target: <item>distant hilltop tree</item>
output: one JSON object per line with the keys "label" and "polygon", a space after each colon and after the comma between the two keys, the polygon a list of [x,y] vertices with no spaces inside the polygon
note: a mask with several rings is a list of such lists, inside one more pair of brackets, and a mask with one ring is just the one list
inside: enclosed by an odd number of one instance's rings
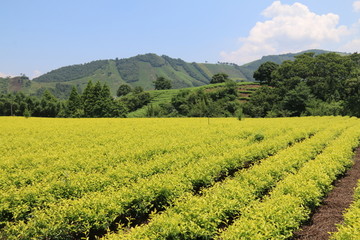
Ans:
{"label": "distant hilltop tree", "polygon": [[211,79],[210,84],[220,83],[225,82],[228,80],[229,80],[229,76],[225,73],[218,73],[214,75],[213,76]]}

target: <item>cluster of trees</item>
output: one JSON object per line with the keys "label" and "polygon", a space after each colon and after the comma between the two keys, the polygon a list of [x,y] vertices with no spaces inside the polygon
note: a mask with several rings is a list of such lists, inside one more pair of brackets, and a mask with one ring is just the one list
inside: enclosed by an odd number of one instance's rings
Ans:
{"label": "cluster of trees", "polygon": [[253,93],[250,99],[244,106],[244,113],[252,117],[268,117],[291,116],[316,115],[348,115],[360,117],[360,54],[356,53],[344,56],[334,53],[329,53],[317,55],[313,53],[306,53],[296,57],[294,61],[286,61],[279,65],[272,62],[263,63],[254,74],[254,78],[259,81],[263,86]]}
{"label": "cluster of trees", "polygon": [[44,91],[44,92],[41,98],[34,96],[27,96],[21,92],[10,94],[4,94],[0,95],[0,116],[24,116],[28,117],[32,115],[38,117],[56,117],[59,113],[61,108],[63,108],[63,104],[56,99],[49,91]]}
{"label": "cluster of trees", "polygon": [[9,94],[0,95],[0,116],[20,116],[53,117],[125,117],[128,112],[133,111],[149,103],[150,101],[150,94],[146,92],[140,87],[132,89],[126,94],[116,99],[111,96],[109,87],[105,84],[103,85],[99,82],[93,84],[90,80],[81,95],[75,87],[72,88],[69,98],[66,100],[59,100],[48,90],[44,91],[41,97],[33,96],[27,96],[21,92]]}
{"label": "cluster of trees", "polygon": [[123,117],[126,113],[126,107],[120,102],[115,100],[111,95],[109,87],[105,84],[101,85],[99,81],[94,84],[90,81],[89,81],[82,95],[79,94],[76,88],[73,88],[70,95],[65,107],[65,117]]}
{"label": "cluster of trees", "polygon": [[180,117],[184,116],[189,117],[228,117],[238,115],[238,113],[242,111],[238,97],[238,92],[236,83],[230,80],[225,83],[224,87],[204,90],[203,88],[195,91],[187,90],[181,90],[176,96],[172,98],[171,103],[165,104],[161,104],[157,106],[150,105],[147,110],[147,117]]}
{"label": "cluster of trees", "polygon": [[150,102],[151,98],[150,94],[148,92],[144,92],[143,88],[141,86],[137,86],[133,88],[126,84],[121,84],[117,92],[117,96],[121,98],[118,100],[126,106],[127,112],[131,112],[136,110],[146,105]]}

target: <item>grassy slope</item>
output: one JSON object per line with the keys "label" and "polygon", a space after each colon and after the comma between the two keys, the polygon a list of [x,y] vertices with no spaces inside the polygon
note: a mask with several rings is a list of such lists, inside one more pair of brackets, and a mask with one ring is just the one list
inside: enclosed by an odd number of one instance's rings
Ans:
{"label": "grassy slope", "polygon": [[105,69],[100,69],[96,71],[93,75],[86,77],[66,82],[66,84],[75,85],[79,86],[82,90],[84,89],[89,81],[91,81],[94,83],[98,81],[102,84],[106,83],[110,88],[111,92],[111,94],[115,96],[116,95],[116,91],[120,85],[121,84],[125,83],[125,82],[121,77],[118,72],[115,65],[115,61],[109,60],[109,64],[107,65],[106,65]]}
{"label": "grassy slope", "polygon": [[199,64],[206,72],[209,76],[211,76],[215,74],[220,72],[224,72],[228,74],[230,78],[236,81],[245,80],[247,80],[243,73],[237,68],[236,68],[233,66],[221,64]]}

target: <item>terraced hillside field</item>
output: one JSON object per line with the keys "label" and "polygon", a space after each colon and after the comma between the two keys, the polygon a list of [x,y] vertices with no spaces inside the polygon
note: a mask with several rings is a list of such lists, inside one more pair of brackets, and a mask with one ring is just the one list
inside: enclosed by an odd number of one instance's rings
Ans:
{"label": "terraced hillside field", "polygon": [[[330,190],[334,181],[352,166],[354,150],[359,145],[360,133],[360,119],[344,117],[313,117],[266,119],[247,119],[240,121],[234,118],[214,119],[195,118],[191,119],[60,119],[2,117],[0,121],[1,128],[0,137],[0,239],[250,239],[287,239],[306,222]],[[345,223],[333,237],[337,239],[351,239],[352,234],[359,234],[359,216],[358,206],[359,192],[357,190],[354,204],[347,214]]]}

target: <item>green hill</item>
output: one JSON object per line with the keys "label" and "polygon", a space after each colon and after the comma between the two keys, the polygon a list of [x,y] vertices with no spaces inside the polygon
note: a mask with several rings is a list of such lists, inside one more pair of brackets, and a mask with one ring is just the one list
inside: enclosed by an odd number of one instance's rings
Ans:
{"label": "green hill", "polygon": [[[178,89],[182,88],[203,86],[209,84],[211,77],[215,74],[221,72],[228,74],[230,78],[236,81],[254,81],[253,76],[254,71],[263,63],[267,61],[272,61],[279,64],[286,60],[294,60],[294,56],[304,53],[304,52],[293,54],[291,53],[287,54],[266,56],[259,60],[240,66],[233,64],[220,63],[216,64],[202,63],[190,63],[163,55],[150,54],[140,55],[134,57],[122,59],[98,60],[89,63],[73,65],[60,68],[49,72],[30,81],[24,77],[6,78],[0,78],[0,93],[4,93],[17,91],[21,91],[26,94],[39,95],[46,89],[50,89],[55,96],[64,99],[68,97],[73,86],[77,87],[79,91],[82,91],[90,80],[94,82],[99,81],[103,84],[105,83],[110,87],[112,95],[116,96],[116,91],[120,85],[126,83],[133,87],[140,86],[147,90],[154,90],[153,82],[157,77],[161,76],[171,80],[173,88]],[[308,50],[307,52],[314,52],[317,54],[329,52],[321,50]]]}
{"label": "green hill", "polygon": [[45,88],[50,88],[59,97],[68,95],[72,86],[76,86],[82,91],[89,80],[105,83],[109,86],[114,96],[118,87],[122,84],[126,83],[133,87],[140,86],[147,90],[151,90],[155,88],[153,82],[157,77],[162,76],[171,80],[173,88],[177,89],[181,88],[202,86],[209,83],[213,75],[219,72],[224,72],[229,75],[232,79],[240,81],[247,80],[245,76],[237,67],[219,64],[188,63],[180,59],[176,59],[165,56],[159,56],[155,54],[146,54],[124,59],[104,60],[100,60],[88,63],[69,66],[60,68],[52,71],[32,80],[33,84],[28,92],[35,94]]}

